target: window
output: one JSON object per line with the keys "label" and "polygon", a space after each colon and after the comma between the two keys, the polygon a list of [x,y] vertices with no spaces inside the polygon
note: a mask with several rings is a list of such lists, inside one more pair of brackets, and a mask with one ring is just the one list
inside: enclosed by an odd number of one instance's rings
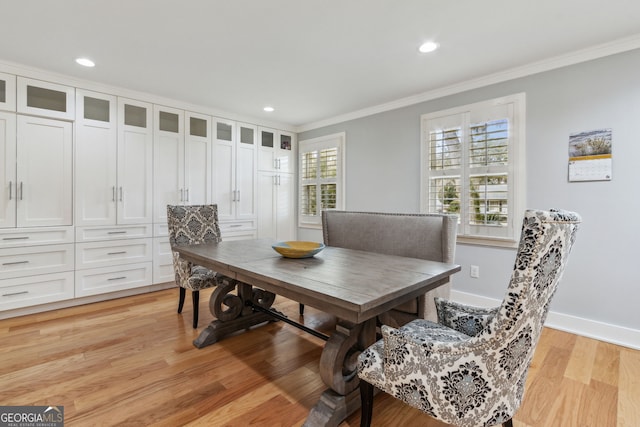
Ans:
{"label": "window", "polygon": [[519,234],[520,220],[524,210],[525,195],[524,122],[525,94],[517,94],[512,96],[429,114],[422,115],[422,172],[421,211],[433,213],[451,213],[459,215],[458,241],[505,246],[515,246]]}
{"label": "window", "polygon": [[321,224],[321,211],[325,209],[343,209],[344,205],[344,151],[345,133],[340,133],[299,142],[299,226],[304,227],[320,228]]}

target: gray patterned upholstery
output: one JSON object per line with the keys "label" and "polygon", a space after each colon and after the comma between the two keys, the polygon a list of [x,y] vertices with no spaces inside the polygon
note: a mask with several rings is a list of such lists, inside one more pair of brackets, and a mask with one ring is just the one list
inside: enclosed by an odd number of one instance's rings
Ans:
{"label": "gray patterned upholstery", "polygon": [[[550,302],[564,270],[581,219],[577,213],[556,210],[546,211],[529,210],[525,213],[520,242],[511,279],[502,304],[494,309],[478,309],[437,299],[439,323],[418,319],[398,329],[387,326],[382,327],[383,338],[358,356],[358,375],[363,381],[362,396],[371,395],[368,383],[444,422],[461,427],[494,426],[504,423],[508,424],[521,404],[528,369],[548,312]],[[363,401],[363,409],[372,403]]]}
{"label": "gray patterned upholstery", "polygon": [[[352,249],[452,263],[454,262],[458,216],[438,214],[406,214],[326,210],[322,212],[322,219],[324,243],[331,246]],[[417,318],[436,320],[436,308],[434,304],[434,297],[449,297],[451,284],[448,282],[422,296],[399,306],[379,317],[380,322],[387,325],[397,327]]]}
{"label": "gray patterned upholstery", "polygon": [[[168,205],[167,210],[169,241],[172,248],[182,244],[201,244],[221,241],[217,210],[217,205],[193,205],[189,206],[173,205]],[[172,250],[173,262],[176,283],[180,288],[178,312],[181,314],[187,288],[192,291],[193,309],[193,328],[197,328],[198,318],[199,291],[217,285],[221,279],[218,274],[201,266],[195,265],[181,258],[178,252]]]}

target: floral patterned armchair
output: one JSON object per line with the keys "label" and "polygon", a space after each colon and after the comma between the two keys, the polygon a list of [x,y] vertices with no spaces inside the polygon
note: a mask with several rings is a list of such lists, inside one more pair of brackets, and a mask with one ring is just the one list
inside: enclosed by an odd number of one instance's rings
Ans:
{"label": "floral patterned armchair", "polygon": [[566,264],[581,219],[577,213],[557,210],[545,211],[530,210],[525,213],[520,242],[511,279],[502,304],[494,309],[475,308],[436,298],[438,323],[417,319],[397,329],[387,326],[382,327],[382,339],[358,356],[358,374],[361,380],[362,418],[361,425],[368,426],[371,420],[374,386],[444,422],[462,427],[492,426],[497,425],[512,426],[511,420],[522,401],[528,369],[548,312],[550,302]]}
{"label": "floral patterned armchair", "polygon": [[[169,239],[171,247],[183,244],[195,244],[221,241],[217,210],[217,205],[193,205],[189,206],[167,205]],[[199,291],[217,285],[220,279],[216,273],[201,266],[195,265],[181,258],[178,252],[172,251],[176,283],[180,290],[178,313],[182,312],[187,289],[192,290],[193,312],[193,329],[197,328],[198,318]]]}

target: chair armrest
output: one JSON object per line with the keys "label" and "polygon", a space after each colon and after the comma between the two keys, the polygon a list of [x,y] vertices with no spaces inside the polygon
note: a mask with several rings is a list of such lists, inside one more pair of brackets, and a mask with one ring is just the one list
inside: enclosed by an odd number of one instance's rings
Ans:
{"label": "chair armrest", "polygon": [[439,323],[469,336],[476,336],[485,330],[490,333],[491,321],[495,316],[500,307],[488,308],[476,307],[458,303],[441,298],[435,298],[435,302]]}

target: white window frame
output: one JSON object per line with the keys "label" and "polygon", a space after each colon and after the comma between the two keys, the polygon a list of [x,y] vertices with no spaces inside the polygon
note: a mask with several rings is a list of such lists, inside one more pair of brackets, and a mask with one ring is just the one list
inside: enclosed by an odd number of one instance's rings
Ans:
{"label": "white window frame", "polygon": [[[462,161],[460,169],[460,213],[457,242],[504,247],[517,247],[520,231],[522,216],[525,210],[526,196],[525,120],[526,114],[525,106],[526,98],[524,92],[486,101],[421,115],[421,197],[420,206],[421,212],[429,213],[430,179],[439,174],[430,170],[430,132],[441,128],[450,127],[454,124],[462,129]],[[476,226],[470,224],[469,181],[471,173],[468,156],[468,132],[471,124],[503,118],[494,112],[499,109],[508,111],[509,119],[508,152],[508,163],[505,168],[507,176],[507,194],[508,218],[505,227]],[[491,168],[487,167],[486,173],[491,173]]]}
{"label": "white window frame", "polygon": [[[299,141],[298,146],[298,195],[299,199],[298,220],[299,227],[306,228],[321,229],[322,225],[321,220],[321,213],[320,209],[316,215],[303,215],[302,208],[303,203],[302,199],[303,193],[302,189],[303,185],[309,185],[309,181],[303,179],[303,155],[309,152],[332,148],[337,148],[337,175],[335,179],[329,179],[318,177],[314,180],[317,186],[328,183],[336,183],[336,210],[344,209],[345,203],[345,146],[346,136],[345,132],[342,132],[306,140]],[[316,193],[317,201],[315,206],[321,207],[320,195],[321,196],[319,189]]]}

